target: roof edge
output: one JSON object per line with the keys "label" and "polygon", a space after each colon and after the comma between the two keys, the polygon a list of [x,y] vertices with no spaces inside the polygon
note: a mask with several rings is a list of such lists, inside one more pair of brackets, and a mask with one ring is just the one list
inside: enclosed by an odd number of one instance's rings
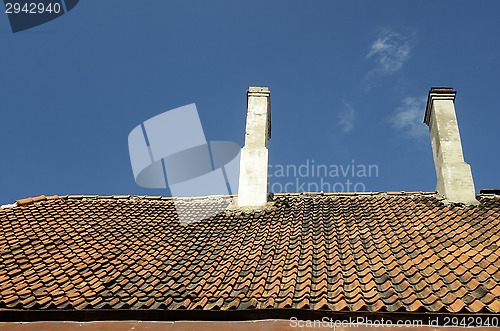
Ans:
{"label": "roof edge", "polygon": [[30,310],[2,309],[0,312],[9,312],[0,316],[0,322],[25,322],[48,321],[76,321],[83,322],[112,320],[113,321],[135,320],[144,321],[241,321],[283,319],[289,320],[294,317],[303,320],[312,320],[326,317],[334,320],[355,319],[359,317],[369,318],[371,320],[384,321],[413,320],[421,320],[423,325],[428,325],[428,321],[436,321],[438,326],[446,322],[446,318],[450,319],[454,317],[461,318],[482,318],[498,316],[498,313],[482,312],[475,313],[461,312],[423,312],[417,311],[413,312],[407,311],[366,311],[362,310],[354,311],[333,311],[325,309],[316,310],[306,309],[282,308],[280,309],[253,309],[231,310],[142,310],[120,309],[58,310]]}

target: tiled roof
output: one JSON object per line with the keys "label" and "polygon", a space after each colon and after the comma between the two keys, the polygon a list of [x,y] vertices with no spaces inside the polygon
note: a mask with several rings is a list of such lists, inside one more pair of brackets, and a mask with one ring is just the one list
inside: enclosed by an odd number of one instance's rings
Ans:
{"label": "tiled roof", "polygon": [[[0,309],[56,310],[60,309],[231,310],[295,308],[299,309],[360,312],[431,312],[500,313],[500,196],[479,194],[480,206],[447,205],[433,193],[410,193],[398,192],[373,194],[320,194],[274,195],[274,205],[261,212],[225,212],[205,220],[185,225],[179,224],[172,198],[116,196],[88,196],[42,197],[19,200],[14,206],[0,209]],[[202,199],[186,199],[185,207],[195,213]]]}

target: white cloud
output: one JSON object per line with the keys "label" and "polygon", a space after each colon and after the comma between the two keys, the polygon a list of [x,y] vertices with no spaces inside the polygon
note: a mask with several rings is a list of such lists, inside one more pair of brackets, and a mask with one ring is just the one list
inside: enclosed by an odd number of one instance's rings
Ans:
{"label": "white cloud", "polygon": [[389,120],[392,126],[398,131],[402,133],[409,138],[419,139],[428,135],[428,128],[423,122],[426,104],[426,98],[421,98],[407,97],[402,101],[402,105],[396,108],[394,115]]}
{"label": "white cloud", "polygon": [[353,107],[351,105],[344,101],[344,109],[340,112],[338,114],[339,120],[338,124],[345,133],[349,132],[353,129],[354,125],[355,117],[355,111]]}
{"label": "white cloud", "polygon": [[377,70],[387,74],[398,71],[409,58],[413,45],[411,34],[405,35],[388,31],[384,31],[372,45],[370,50],[366,58],[373,58],[377,65]]}

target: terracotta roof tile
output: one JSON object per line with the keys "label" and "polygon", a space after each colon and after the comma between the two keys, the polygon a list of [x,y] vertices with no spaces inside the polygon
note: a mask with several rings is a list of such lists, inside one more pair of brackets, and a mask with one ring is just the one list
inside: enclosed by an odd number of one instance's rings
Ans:
{"label": "terracotta roof tile", "polygon": [[[152,197],[133,197],[126,195],[100,196],[43,196],[18,200],[15,207],[0,209],[0,265],[5,266],[0,272],[0,309],[188,309],[221,310],[270,309],[286,308],[343,311],[472,312],[500,312],[500,197],[490,195],[478,195],[481,205],[473,207],[445,205],[433,193],[411,192],[391,192],[380,194],[370,192],[362,194],[297,194],[275,195],[273,208],[260,212],[225,212],[199,222],[181,226],[177,218],[172,198]],[[186,198],[184,204],[194,214],[211,204],[202,198]]]}

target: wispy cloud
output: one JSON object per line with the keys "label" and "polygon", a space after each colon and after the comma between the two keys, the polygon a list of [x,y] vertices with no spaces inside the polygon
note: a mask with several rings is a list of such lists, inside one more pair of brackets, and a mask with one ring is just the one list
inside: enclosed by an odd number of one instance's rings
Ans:
{"label": "wispy cloud", "polygon": [[366,57],[368,59],[373,59],[377,65],[377,70],[384,73],[389,74],[400,70],[404,63],[408,61],[413,45],[413,38],[412,33],[404,34],[388,31],[384,31],[373,43],[369,52]]}
{"label": "wispy cloud", "polygon": [[339,120],[338,125],[341,127],[342,131],[346,133],[351,131],[353,128],[356,115],[354,108],[348,103],[344,101],[344,107],[342,111],[338,113],[338,116]]}
{"label": "wispy cloud", "polygon": [[426,98],[421,98],[407,97],[402,102],[401,106],[397,107],[392,117],[389,118],[391,125],[398,131],[404,134],[407,138],[420,139],[428,135],[428,131],[427,127],[423,122],[423,118],[426,105]]}

